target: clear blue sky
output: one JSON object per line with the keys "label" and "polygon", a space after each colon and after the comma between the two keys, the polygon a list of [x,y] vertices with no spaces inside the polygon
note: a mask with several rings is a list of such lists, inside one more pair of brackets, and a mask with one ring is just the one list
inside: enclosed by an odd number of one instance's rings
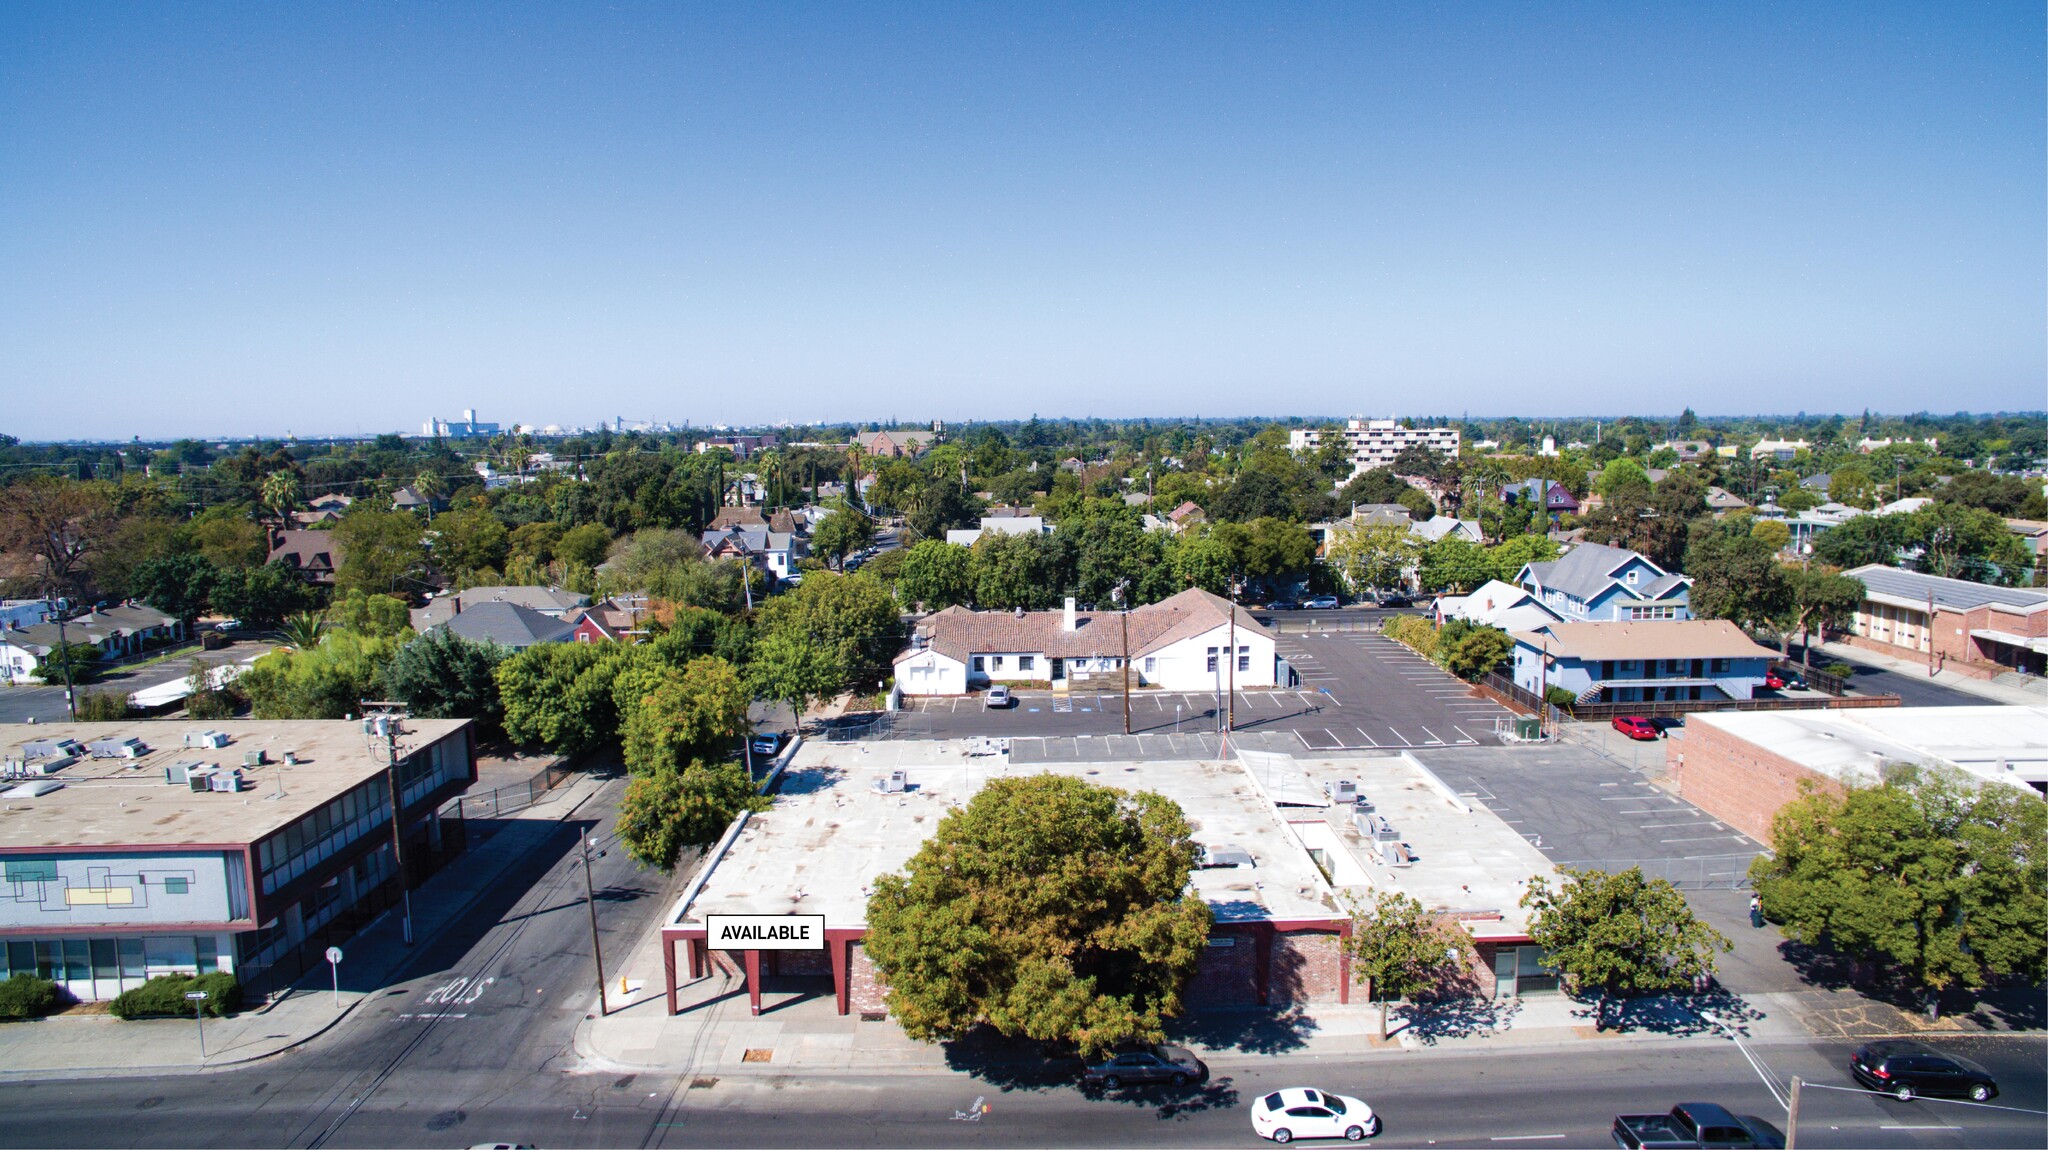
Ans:
{"label": "clear blue sky", "polygon": [[414,430],[430,414],[565,425],[619,416],[683,421],[1436,412],[1498,414],[2007,409],[2048,407],[2044,15],[2040,3],[1825,4],[841,5],[7,4],[0,19],[0,430],[30,438]]}

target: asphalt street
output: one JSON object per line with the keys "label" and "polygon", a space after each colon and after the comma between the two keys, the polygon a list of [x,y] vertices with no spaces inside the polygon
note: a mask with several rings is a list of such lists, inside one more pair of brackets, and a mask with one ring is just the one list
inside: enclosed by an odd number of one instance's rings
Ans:
{"label": "asphalt street", "polygon": [[[1856,669],[1849,682],[1849,690],[1855,694],[1870,695],[1893,694],[1899,696],[1903,706],[1979,706],[1989,704],[1992,700],[1931,681],[1923,675],[1895,671],[1854,657],[1816,650],[1813,662],[1819,667],[1838,660],[1850,663]],[[1797,662],[1800,649],[1794,644],[1788,657]]]}

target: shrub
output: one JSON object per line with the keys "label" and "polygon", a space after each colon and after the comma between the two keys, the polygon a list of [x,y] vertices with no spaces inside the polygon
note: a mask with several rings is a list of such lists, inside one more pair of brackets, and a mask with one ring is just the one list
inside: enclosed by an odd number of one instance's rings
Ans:
{"label": "shrub", "polygon": [[1382,626],[1383,633],[1390,638],[1402,643],[1427,658],[1435,658],[1437,642],[1437,630],[1429,620],[1415,616],[1396,616],[1387,619]]}
{"label": "shrub", "polygon": [[77,698],[77,719],[82,722],[116,722],[133,717],[133,711],[128,702],[127,692],[117,689],[100,691],[80,691]]}
{"label": "shrub", "polygon": [[1545,700],[1551,705],[1563,708],[1569,708],[1577,702],[1577,696],[1568,689],[1557,686],[1549,686],[1545,692]]}
{"label": "shrub", "polygon": [[194,977],[175,974],[152,978],[141,986],[123,992],[114,999],[109,1008],[111,1014],[123,1020],[162,1016],[183,1015],[191,1012],[194,1004],[184,998],[186,992],[205,991],[209,997],[200,1004],[202,1013],[210,1017],[222,1017],[239,1009],[241,1002],[241,989],[235,976],[224,971]]}
{"label": "shrub", "polygon": [[63,993],[56,982],[24,972],[16,972],[11,978],[0,982],[0,1019],[13,1020],[40,1017],[56,1009],[62,1003]]}
{"label": "shrub", "polygon": [[1847,662],[1837,661],[1826,664],[1822,669],[1826,673],[1845,679],[1851,676],[1855,670],[1855,666]]}

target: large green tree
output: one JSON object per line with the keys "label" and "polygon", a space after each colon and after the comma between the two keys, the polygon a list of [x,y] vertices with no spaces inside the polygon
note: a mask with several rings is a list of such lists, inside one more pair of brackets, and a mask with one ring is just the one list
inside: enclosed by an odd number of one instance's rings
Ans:
{"label": "large green tree", "polygon": [[511,649],[492,642],[472,642],[440,627],[407,641],[380,671],[385,696],[404,702],[410,714],[428,718],[465,718],[479,720],[486,728],[495,728],[501,720],[502,710],[495,674],[497,667],[512,655]]}
{"label": "large green tree", "polygon": [[1811,643],[1805,640],[1811,630],[1841,629],[1848,625],[1867,594],[1862,580],[1828,570],[1811,568],[1787,572],[1788,595],[1787,612],[1783,620],[1787,634],[1796,631],[1802,638],[1802,665],[1811,665]]}
{"label": "large green tree", "polygon": [[[639,775],[686,771],[693,762],[718,762],[736,757],[748,732],[748,706],[751,695],[738,669],[721,659],[706,656],[690,660],[681,670],[663,666],[644,677],[639,667],[622,668],[615,680],[614,701],[621,717],[624,758],[629,770]],[[619,697],[630,686],[627,697]]]}
{"label": "large green tree", "polygon": [[714,843],[742,810],[766,810],[771,801],[760,795],[743,766],[734,761],[711,764],[694,763],[681,770],[665,770],[632,776],[621,801],[615,829],[631,855],[642,864],[665,872],[673,869],[684,848]]}
{"label": "large green tree", "polygon": [[410,513],[366,508],[360,504],[335,524],[331,533],[342,557],[336,578],[337,588],[376,594],[405,592],[426,573],[427,558],[421,521]]}
{"label": "large green tree", "polygon": [[897,584],[898,595],[907,607],[934,610],[971,602],[973,589],[972,554],[969,548],[928,538],[908,549]]}
{"label": "large green tree", "polygon": [[900,646],[903,634],[901,612],[893,594],[876,579],[862,572],[848,577],[820,571],[806,578],[796,590],[772,598],[757,615],[757,633],[762,641],[779,634],[833,648],[844,664],[848,687],[881,681]]}
{"label": "large green tree", "polygon": [[1575,995],[1596,997],[1595,1028],[1605,1029],[1609,1000],[1616,995],[1682,990],[1715,970],[1714,952],[1732,949],[1732,943],[1693,913],[1681,893],[1667,880],[1646,878],[1639,867],[1616,873],[1590,869],[1560,868],[1564,880],[1555,889],[1546,875],[1533,878],[1520,904],[1531,909],[1529,934]]}
{"label": "large green tree", "polygon": [[2000,976],[2017,976],[2038,984],[2045,972],[2042,940],[2048,937],[2048,807],[2036,795],[2001,782],[1980,782],[1950,770],[1895,766],[1881,785],[1812,791],[1781,809],[1772,822],[1772,854],[1757,859],[1751,870],[1766,914],[1796,940],[1833,948],[1867,968],[1882,963],[1925,994],[1930,1012],[1938,1011],[1940,993],[1954,986],[1977,988]]}
{"label": "large green tree", "polygon": [[845,686],[849,678],[843,650],[839,645],[816,643],[801,635],[783,631],[767,635],[756,644],[749,672],[755,695],[787,704],[800,725],[810,703],[830,697]]}
{"label": "large green tree", "polygon": [[966,805],[947,815],[901,873],[879,877],[868,903],[866,951],[888,978],[890,1009],[907,1033],[922,1040],[958,1037],[982,1023],[1005,1035],[1071,1044],[1090,1057],[1125,1041],[1161,1039],[1164,1020],[1181,1012],[1181,989],[1196,968],[1211,924],[1209,909],[1188,885],[1197,852],[1179,805],[1152,792],[1127,793],[1061,774],[994,779]]}

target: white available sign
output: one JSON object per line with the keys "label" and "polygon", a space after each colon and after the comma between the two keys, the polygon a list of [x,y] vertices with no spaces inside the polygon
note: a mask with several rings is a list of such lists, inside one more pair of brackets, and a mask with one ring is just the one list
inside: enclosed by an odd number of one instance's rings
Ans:
{"label": "white available sign", "polygon": [[718,949],[757,950],[817,950],[825,947],[825,917],[821,915],[710,915],[706,917],[708,946]]}

